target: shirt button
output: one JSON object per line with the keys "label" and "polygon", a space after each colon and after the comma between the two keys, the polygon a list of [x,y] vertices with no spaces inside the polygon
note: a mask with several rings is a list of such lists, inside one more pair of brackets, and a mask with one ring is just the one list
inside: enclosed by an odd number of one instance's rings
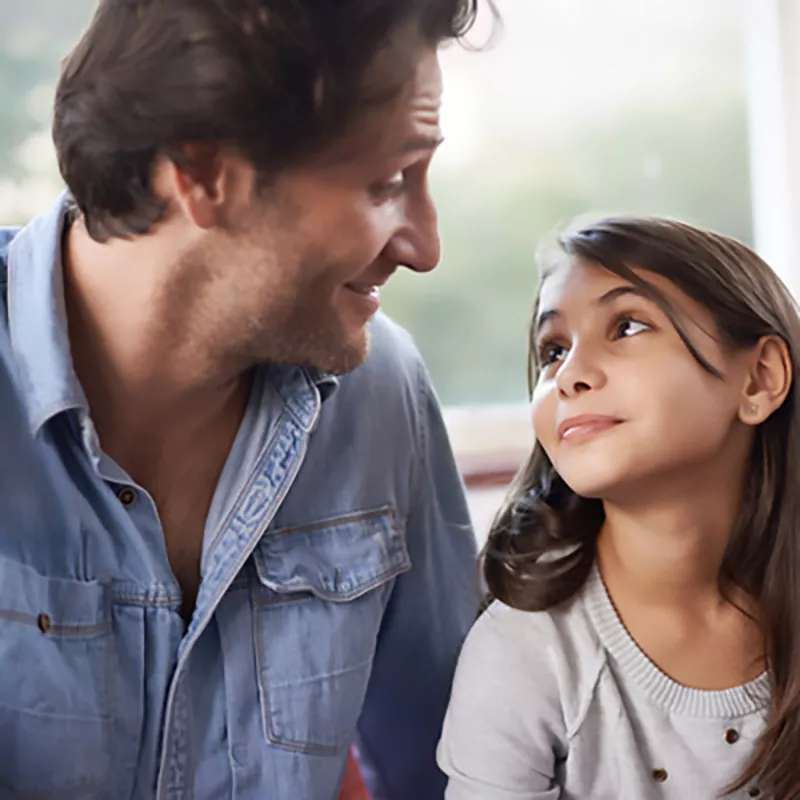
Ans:
{"label": "shirt button", "polygon": [[136,502],[137,496],[135,490],[130,487],[126,486],[118,490],[117,496],[123,507],[130,508]]}
{"label": "shirt button", "polygon": [[735,744],[740,738],[739,732],[732,728],[726,731],[724,737],[726,742],[731,745]]}
{"label": "shirt button", "polygon": [[46,634],[50,631],[52,627],[52,623],[51,619],[49,615],[45,613],[40,613],[37,618],[37,625],[42,633]]}
{"label": "shirt button", "polygon": [[666,781],[668,777],[668,774],[666,770],[662,768],[655,768],[652,772],[653,779],[657,782],[662,783]]}

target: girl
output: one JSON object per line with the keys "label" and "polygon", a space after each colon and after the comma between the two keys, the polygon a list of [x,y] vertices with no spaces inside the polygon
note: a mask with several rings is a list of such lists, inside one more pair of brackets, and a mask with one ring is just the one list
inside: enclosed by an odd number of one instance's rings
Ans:
{"label": "girl", "polygon": [[800,322],[792,297],[768,266],[747,247],[726,237],[680,223],[657,219],[608,219],[561,238],[558,257],[544,268],[531,332],[533,418],[537,444],[494,525],[484,553],[484,574],[495,601],[477,622],[464,647],[439,750],[440,764],[449,777],[447,800],[708,800],[713,797],[800,799],[800,398],[792,386],[800,345]]}

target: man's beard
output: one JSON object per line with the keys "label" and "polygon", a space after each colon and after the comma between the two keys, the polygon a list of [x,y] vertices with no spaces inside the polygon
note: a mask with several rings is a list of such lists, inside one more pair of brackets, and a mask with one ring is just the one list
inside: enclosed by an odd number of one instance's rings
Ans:
{"label": "man's beard", "polygon": [[319,319],[313,319],[307,312],[296,315],[288,315],[282,323],[265,326],[254,320],[254,326],[258,328],[258,334],[254,339],[255,361],[260,363],[307,367],[329,374],[340,375],[350,372],[363,364],[369,352],[370,336],[367,325],[355,342],[341,328],[335,329],[331,326],[321,327]]}

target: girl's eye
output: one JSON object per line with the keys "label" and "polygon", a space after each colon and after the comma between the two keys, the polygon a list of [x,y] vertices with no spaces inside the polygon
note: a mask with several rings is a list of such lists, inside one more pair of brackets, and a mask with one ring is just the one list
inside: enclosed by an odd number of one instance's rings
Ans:
{"label": "girl's eye", "polygon": [[563,359],[567,352],[565,348],[554,343],[544,343],[539,350],[539,363],[541,367],[546,367]]}
{"label": "girl's eye", "polygon": [[651,326],[646,323],[626,317],[619,320],[616,325],[616,334],[618,338],[627,338],[652,329]]}

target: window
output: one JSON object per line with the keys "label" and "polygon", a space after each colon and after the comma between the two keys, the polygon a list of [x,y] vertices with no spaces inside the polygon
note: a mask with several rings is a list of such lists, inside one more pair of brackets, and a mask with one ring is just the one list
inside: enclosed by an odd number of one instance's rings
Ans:
{"label": "window", "polygon": [[748,157],[745,58],[741,6],[729,0],[603,0],[498,0],[504,23],[491,51],[476,54],[455,46],[442,54],[445,87],[443,125],[446,139],[433,163],[433,189],[440,213],[444,259],[431,275],[398,274],[386,288],[384,308],[415,334],[445,405],[515,403],[525,401],[526,332],[536,285],[535,253],[539,239],[573,216],[589,212],[667,213],[750,241],[752,237]]}

